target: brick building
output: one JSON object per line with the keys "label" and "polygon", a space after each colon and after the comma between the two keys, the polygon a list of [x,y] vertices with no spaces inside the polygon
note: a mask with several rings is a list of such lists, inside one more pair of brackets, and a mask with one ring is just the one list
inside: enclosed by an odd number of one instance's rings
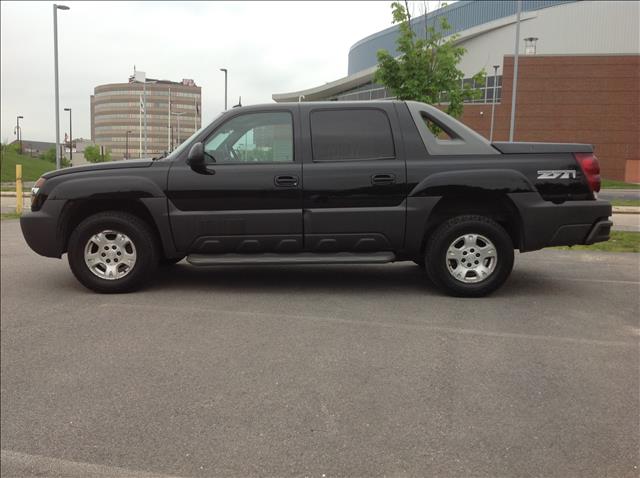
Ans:
{"label": "brick building", "polygon": [[[640,182],[640,55],[566,56],[520,56],[517,90],[514,141],[576,142],[593,144],[601,165],[603,177]],[[502,99],[495,107],[494,140],[508,142],[513,78],[513,56],[507,56],[504,60]],[[483,135],[489,136],[491,116],[491,104],[470,104],[465,106],[462,121]]]}
{"label": "brick building", "polygon": [[[145,78],[146,85],[135,81],[133,75],[127,83],[116,83],[97,86],[90,98],[91,118],[91,139],[95,144],[106,147],[110,152],[113,159],[134,159],[145,156],[144,147],[144,135],[146,129],[147,139],[146,156],[153,157],[171,151],[201,127],[201,87],[197,86],[193,80],[184,79],[180,82]],[[144,93],[146,92],[146,128],[144,124]]]}
{"label": "brick building", "polygon": [[[523,0],[520,27],[519,60],[514,141],[578,142],[593,144],[605,177],[640,183],[640,1]],[[508,140],[513,79],[513,57],[516,26],[516,2],[491,0],[462,0],[413,19],[412,26],[418,35],[425,31],[425,23],[438,26],[440,17],[445,17],[453,28],[446,33],[457,35],[456,42],[467,50],[459,65],[465,76],[464,81],[480,91],[480,97],[465,104],[462,121],[489,138],[494,80],[496,84],[494,140]],[[397,55],[395,44],[399,27],[395,25],[358,41],[349,50],[348,76],[322,85],[293,92],[273,94],[275,102],[299,101],[393,99],[392,93],[373,81],[377,65],[376,52],[381,48]],[[486,72],[484,84],[472,84],[471,76],[482,70]]]}

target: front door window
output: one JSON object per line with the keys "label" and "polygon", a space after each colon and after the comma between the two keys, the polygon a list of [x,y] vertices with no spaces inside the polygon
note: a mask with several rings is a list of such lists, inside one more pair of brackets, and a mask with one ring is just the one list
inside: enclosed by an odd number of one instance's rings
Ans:
{"label": "front door window", "polygon": [[[204,148],[206,152],[214,158],[216,163],[262,163],[293,162],[293,131],[291,114],[287,112],[265,112],[240,115],[224,123],[205,143]],[[208,161],[213,162],[208,156]]]}

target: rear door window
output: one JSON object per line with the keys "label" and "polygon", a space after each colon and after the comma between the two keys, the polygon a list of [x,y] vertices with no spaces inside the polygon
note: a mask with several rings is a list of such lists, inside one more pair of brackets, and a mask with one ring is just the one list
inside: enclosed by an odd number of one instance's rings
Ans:
{"label": "rear door window", "polygon": [[390,122],[385,112],[377,109],[368,109],[323,110],[316,110],[311,112],[310,116],[313,158],[314,161],[337,161],[395,159],[395,151]]}

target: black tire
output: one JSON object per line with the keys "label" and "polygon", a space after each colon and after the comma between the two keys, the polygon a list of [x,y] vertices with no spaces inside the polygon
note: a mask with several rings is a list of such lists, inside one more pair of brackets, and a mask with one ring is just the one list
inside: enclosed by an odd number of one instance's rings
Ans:
{"label": "black tire", "polygon": [[[145,221],[134,215],[125,212],[115,211],[108,211],[95,214],[85,219],[73,230],[68,243],[68,262],[75,277],[86,287],[94,291],[102,293],[117,293],[128,292],[138,289],[151,277],[158,263],[157,241],[152,230]],[[110,280],[99,277],[92,272],[86,264],[84,254],[88,241],[92,236],[106,230],[111,230],[126,234],[135,247],[136,257],[135,263],[129,272],[121,278]]]}
{"label": "black tire", "polygon": [[425,263],[424,258],[420,259],[415,259],[413,262],[422,269],[424,270],[425,268]]}
{"label": "black tire", "polygon": [[[434,284],[450,295],[462,297],[477,297],[486,296],[500,287],[506,280],[512,271],[514,259],[514,250],[512,240],[504,228],[491,219],[484,216],[472,215],[454,217],[446,221],[437,228],[428,241],[425,251],[425,264],[428,275]],[[448,248],[459,238],[467,234],[475,234],[483,236],[494,244],[497,255],[497,259],[493,270],[485,279],[472,283],[466,283],[455,278],[449,271],[447,253]],[[474,272],[470,272],[472,279],[474,274],[479,275]]]}
{"label": "black tire", "polygon": [[183,259],[184,259],[184,256],[176,258],[168,258],[164,257],[159,260],[159,265],[162,267],[166,267],[175,265]]}

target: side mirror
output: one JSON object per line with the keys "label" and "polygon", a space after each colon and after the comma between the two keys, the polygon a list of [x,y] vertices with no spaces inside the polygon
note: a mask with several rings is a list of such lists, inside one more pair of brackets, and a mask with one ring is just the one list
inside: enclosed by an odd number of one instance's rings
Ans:
{"label": "side mirror", "polygon": [[187,160],[187,164],[189,164],[194,169],[198,168],[199,169],[203,167],[205,162],[204,148],[202,142],[196,142],[192,147],[189,152]]}
{"label": "side mirror", "polygon": [[186,161],[193,171],[200,174],[211,175],[215,174],[215,171],[208,169],[205,163],[205,154],[203,144],[202,142],[196,142],[190,150]]}

